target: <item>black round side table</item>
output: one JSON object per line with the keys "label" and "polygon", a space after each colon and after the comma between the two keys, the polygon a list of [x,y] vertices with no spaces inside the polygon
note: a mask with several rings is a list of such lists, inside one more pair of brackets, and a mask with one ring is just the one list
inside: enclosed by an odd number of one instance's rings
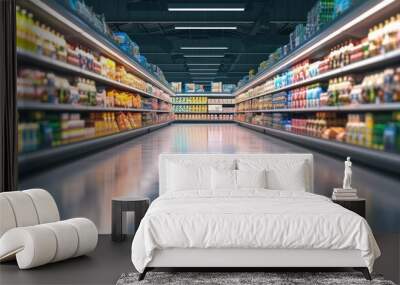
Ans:
{"label": "black round side table", "polygon": [[133,211],[135,215],[135,233],[141,220],[144,216],[150,204],[150,199],[143,197],[133,197],[125,196],[123,197],[116,197],[112,199],[112,241],[122,241],[125,239],[125,235],[122,232],[122,218],[123,212]]}

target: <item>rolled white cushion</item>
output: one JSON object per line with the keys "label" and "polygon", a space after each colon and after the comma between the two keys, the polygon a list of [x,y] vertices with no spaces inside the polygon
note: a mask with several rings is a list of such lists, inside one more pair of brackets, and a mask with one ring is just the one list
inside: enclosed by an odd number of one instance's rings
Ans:
{"label": "rolled white cushion", "polygon": [[6,232],[11,229],[16,227],[16,222],[13,210],[8,199],[0,194],[0,237]]}
{"label": "rolled white cushion", "polygon": [[6,260],[15,255],[16,255],[17,262],[20,269],[27,269],[39,266],[51,262],[56,254],[57,244],[56,236],[51,229],[42,225],[35,225],[37,226],[21,227],[12,229],[6,232],[0,239],[0,260]]}
{"label": "rolled white cushion", "polygon": [[74,257],[82,255],[92,251],[96,248],[98,239],[98,232],[96,227],[93,222],[85,218],[75,218],[67,220],[62,221],[71,225],[76,229],[78,236],[78,247],[75,253]]}
{"label": "rolled white cushion", "polygon": [[30,196],[25,193],[21,191],[12,191],[10,192],[3,192],[1,195],[6,198],[9,202],[14,213],[17,227],[23,227],[35,225],[39,223],[37,214],[36,209]]}
{"label": "rolled white cushion", "polygon": [[63,221],[51,223],[43,224],[44,227],[47,227],[52,230],[56,237],[57,243],[57,247],[56,252],[51,262],[55,262],[73,257],[78,249],[78,234],[75,228],[70,224]]}
{"label": "rolled white cushion", "polygon": [[60,218],[57,206],[53,198],[50,193],[42,189],[30,189],[22,191],[22,192],[30,196],[35,206],[39,221],[39,224],[49,223],[59,221]]}
{"label": "rolled white cushion", "polygon": [[83,218],[77,218],[69,220],[27,227],[20,227],[9,230],[0,238],[0,261],[10,260],[16,257],[18,265],[20,269],[26,269],[35,267],[49,263],[83,255],[95,249],[98,239],[98,234],[96,226],[90,220]]}

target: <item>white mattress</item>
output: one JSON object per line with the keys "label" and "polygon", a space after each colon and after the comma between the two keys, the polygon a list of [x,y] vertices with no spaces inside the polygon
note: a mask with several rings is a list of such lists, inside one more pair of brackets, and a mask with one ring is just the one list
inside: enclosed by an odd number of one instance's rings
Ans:
{"label": "white mattress", "polygon": [[155,250],[174,248],[192,248],[205,249],[209,248],[284,249],[308,249],[359,250],[367,267],[372,271],[374,260],[381,254],[366,220],[354,213],[332,202],[326,197],[305,192],[261,190],[254,189],[246,191],[242,190],[228,193],[202,193],[195,191],[173,192],[164,194],[154,201],[142,221],[134,238],[132,246],[132,262],[138,271],[142,272],[153,258]]}

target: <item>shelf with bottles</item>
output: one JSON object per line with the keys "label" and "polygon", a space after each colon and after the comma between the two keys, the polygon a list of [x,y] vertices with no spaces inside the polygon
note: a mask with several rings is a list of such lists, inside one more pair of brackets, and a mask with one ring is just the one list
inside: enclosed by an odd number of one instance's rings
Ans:
{"label": "shelf with bottles", "polygon": [[330,154],[344,159],[347,156],[351,156],[353,161],[362,163],[364,165],[380,170],[385,171],[386,174],[391,173],[395,175],[400,175],[400,155],[389,152],[381,151],[360,146],[342,142],[304,135],[294,133],[280,128],[268,127],[253,124],[248,122],[243,118],[236,118],[235,122],[236,122],[240,125],[268,135],[307,147],[321,152]]}
{"label": "shelf with bottles", "polygon": [[173,112],[176,113],[206,113],[208,112],[208,108],[207,105],[173,105]]}
{"label": "shelf with bottles", "polygon": [[328,84],[321,84],[319,83],[287,91],[280,92],[259,97],[236,104],[236,112],[265,112],[269,113],[284,112],[300,112],[333,111],[340,112],[400,110],[400,67],[393,68],[386,68],[385,70],[366,74],[361,74],[349,75],[337,78],[331,79]]}
{"label": "shelf with bottles", "polygon": [[221,105],[210,105],[212,104],[208,105],[208,112],[211,113],[235,113],[235,108],[233,107],[228,107]]}
{"label": "shelf with bottles", "polygon": [[[305,44],[293,53],[255,77],[253,80],[240,87],[234,92],[235,96],[241,96],[244,100],[249,89],[252,93],[257,88],[260,94],[280,88],[286,88],[286,86],[274,86],[274,79],[282,77],[290,80],[285,85],[297,84],[307,84],[318,81],[326,76],[336,76],[359,69],[364,69],[375,65],[382,61],[388,61],[398,59],[399,55],[394,51],[400,47],[399,35],[400,15],[393,15],[394,11],[398,11],[400,4],[396,1],[367,1],[344,18],[340,19],[325,31]],[[330,50],[322,59],[320,52],[324,50]],[[370,27],[368,34],[362,31],[367,31]],[[352,35],[351,39],[348,35]]]}
{"label": "shelf with bottles", "polygon": [[317,34],[326,28],[341,16],[349,12],[350,8],[354,8],[355,2],[359,2],[361,1],[343,0],[318,0],[307,14],[307,20],[305,24],[300,23],[295,26],[293,32],[290,33],[289,38],[289,42],[285,45],[278,48],[269,55],[268,59],[261,62],[258,67],[257,74],[254,68],[250,70],[247,76],[244,77],[238,82],[238,86],[244,86],[248,83],[251,84],[251,81],[273,66],[275,64],[296,53],[296,49],[300,48],[305,42],[318,39]]}
{"label": "shelf with bottles", "polygon": [[234,95],[230,93],[208,93],[195,92],[191,93],[177,93],[173,96],[178,97],[196,96],[212,97],[211,98],[215,97],[218,98],[222,98],[226,97],[230,98],[234,98]]}
{"label": "shelf with bottles", "polygon": [[[53,19],[54,15],[46,15],[50,10],[57,14],[60,14],[42,1],[30,0],[32,1],[23,1],[20,3],[24,8],[17,7],[17,33],[16,40],[19,62],[26,62],[33,63],[42,67],[62,70],[64,72],[72,72],[121,88],[129,89],[132,91],[140,92],[144,95],[151,96],[156,96],[164,100],[170,100],[168,95],[173,95],[173,92],[162,84],[152,76],[135,68],[136,63],[124,57],[123,53],[119,51],[113,51],[100,41],[93,35],[83,30],[73,22],[67,19],[62,15],[57,19]],[[70,34],[73,28],[78,29],[73,40],[65,40],[64,34]],[[37,20],[43,18],[45,22],[57,28],[57,32],[50,27]],[[64,24],[59,24],[64,20],[68,22]]]}
{"label": "shelf with bottles", "polygon": [[[338,77],[339,75],[350,74],[353,72],[360,72],[366,70],[375,68],[386,65],[390,65],[399,60],[400,60],[400,49],[381,55],[371,58],[339,68],[302,80],[285,85],[281,83],[278,84],[275,79],[268,80],[264,84],[257,87],[248,91],[245,95],[239,95],[236,99],[236,103],[239,103],[267,95],[281,92],[308,85],[315,83],[326,81],[332,78]],[[275,84],[277,84],[281,87],[275,87]]]}
{"label": "shelf with bottles", "polygon": [[174,115],[175,121],[224,121],[233,121],[235,115],[231,114],[176,114]]}
{"label": "shelf with bottles", "polygon": [[359,146],[368,149],[389,152],[397,155],[400,154],[400,111],[396,112],[360,113],[343,114],[328,112],[318,112],[314,114],[290,114],[286,113],[260,114],[254,114],[250,113],[242,114],[236,114],[236,120],[263,127],[283,130],[304,136],[310,136]]}
{"label": "shelf with bottles", "polygon": [[88,106],[84,106],[68,104],[60,104],[44,103],[28,101],[18,101],[17,104],[17,109],[20,111],[60,111],[83,112],[145,112],[166,113],[170,113],[171,111],[162,110],[144,109],[131,108],[115,107]]}
{"label": "shelf with bottles", "polygon": [[146,83],[140,86],[131,82],[130,84],[128,80],[115,80],[105,76],[68,63],[40,55],[33,54],[29,52],[18,50],[17,53],[18,59],[22,66],[27,66],[31,65],[42,70],[53,70],[59,72],[72,74],[84,77],[106,85],[112,87],[132,92],[139,93],[143,96],[148,97],[153,97],[167,102],[171,102],[170,96],[167,95],[159,89],[154,87],[150,84]]}
{"label": "shelf with bottles", "polygon": [[137,112],[141,111],[146,112],[171,112],[171,104],[153,97],[142,97],[140,94],[112,89],[99,86],[95,81],[78,77],[73,77],[59,76],[50,72],[43,72],[36,69],[20,68],[18,72],[17,83],[17,88],[18,110],[26,110],[81,111],[130,111]]}
{"label": "shelf with bottles", "polygon": [[235,104],[235,100],[232,98],[211,98],[209,99],[208,100],[208,104],[211,105],[219,105],[217,104],[224,105],[233,105]]}
{"label": "shelf with bottles", "polygon": [[236,110],[235,113],[300,113],[323,112],[340,112],[349,113],[354,112],[389,111],[395,111],[400,110],[400,103],[386,103],[382,104],[365,104],[359,105],[337,106],[331,106],[308,108],[301,108],[279,109],[257,110],[241,110],[243,111]]}
{"label": "shelf with bottles", "polygon": [[[96,137],[92,137],[88,139],[76,141],[72,143],[64,144],[53,147],[42,148],[35,151],[20,153],[18,156],[18,165],[19,175],[22,176],[31,174],[36,171],[40,171],[59,163],[76,158],[82,158],[82,155],[88,154],[134,138],[148,133],[169,125],[172,121],[169,117],[167,121],[157,123],[153,125],[143,127],[119,132],[111,133],[107,135]],[[30,136],[29,140],[33,140],[34,138]]]}
{"label": "shelf with bottles", "polygon": [[19,117],[18,132],[18,150],[21,155],[46,149],[53,148],[78,142],[95,139],[131,130],[139,129],[144,127],[158,124],[172,120],[172,114],[141,113],[123,112],[94,112],[76,113],[70,112],[56,113],[52,112],[34,111],[36,112],[20,113]]}
{"label": "shelf with bottles", "polygon": [[190,96],[186,97],[172,97],[172,103],[175,105],[207,105],[208,103],[207,97],[195,96]]}

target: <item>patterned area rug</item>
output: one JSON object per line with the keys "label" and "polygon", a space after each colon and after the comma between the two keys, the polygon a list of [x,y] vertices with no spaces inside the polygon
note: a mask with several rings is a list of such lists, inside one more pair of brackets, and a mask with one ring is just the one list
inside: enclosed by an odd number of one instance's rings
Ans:
{"label": "patterned area rug", "polygon": [[361,273],[357,272],[266,272],[178,272],[148,272],[144,280],[138,282],[138,273],[133,273],[123,274],[115,285],[138,285],[155,284],[160,285],[169,284],[173,285],[198,284],[229,285],[263,284],[270,285],[296,285],[300,284],[337,285],[356,285],[360,284],[377,285],[396,285],[392,281],[384,280],[382,276],[372,275],[373,281],[366,280]]}

